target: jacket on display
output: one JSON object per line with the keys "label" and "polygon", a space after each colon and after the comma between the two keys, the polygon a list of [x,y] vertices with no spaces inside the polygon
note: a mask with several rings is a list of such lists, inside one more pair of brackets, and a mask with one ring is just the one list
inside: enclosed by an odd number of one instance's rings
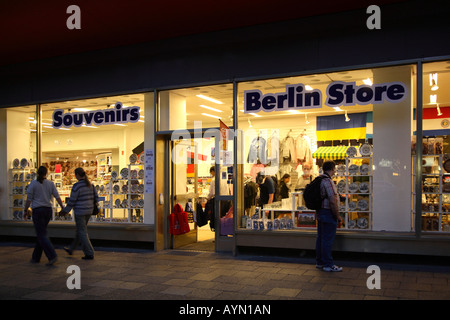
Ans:
{"label": "jacket on display", "polygon": [[258,136],[258,137],[253,139],[252,143],[250,145],[248,157],[247,162],[250,163],[254,163],[258,160],[262,163],[266,165],[267,161],[266,140],[263,138]]}
{"label": "jacket on display", "polygon": [[312,165],[311,143],[309,138],[306,134],[302,134],[296,139],[295,148],[296,156],[296,160],[299,161],[305,162],[311,165]]}
{"label": "jacket on display", "polygon": [[169,216],[169,230],[170,234],[174,235],[178,235],[186,233],[190,231],[190,228],[188,222],[188,215],[183,209],[181,205],[177,203],[174,207],[172,212]]}
{"label": "jacket on display", "polygon": [[294,161],[295,155],[295,145],[293,137],[287,136],[282,141],[280,145],[280,155],[283,159],[283,160],[287,159],[290,161]]}

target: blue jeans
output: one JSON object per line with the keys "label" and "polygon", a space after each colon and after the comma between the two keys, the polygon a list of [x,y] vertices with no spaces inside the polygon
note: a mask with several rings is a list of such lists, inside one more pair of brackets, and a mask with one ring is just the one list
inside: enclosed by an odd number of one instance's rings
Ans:
{"label": "blue jeans", "polygon": [[34,250],[32,254],[32,260],[36,262],[40,261],[43,251],[49,260],[54,259],[57,255],[55,250],[47,234],[47,227],[50,220],[52,216],[52,207],[40,207],[38,208],[34,208],[32,216],[33,224],[36,232],[37,240]]}
{"label": "blue jeans", "polygon": [[94,250],[89,238],[87,230],[87,225],[91,215],[74,215],[75,219],[76,227],[76,234],[74,239],[72,243],[69,248],[73,252],[78,246],[81,242],[82,250],[86,256],[94,256]]}
{"label": "blue jeans", "polygon": [[334,265],[334,264],[331,252],[336,233],[337,223],[336,219],[334,218],[330,209],[321,209],[317,211],[317,217],[318,221],[317,228],[316,251],[316,261],[317,265],[322,265],[325,267],[330,267]]}

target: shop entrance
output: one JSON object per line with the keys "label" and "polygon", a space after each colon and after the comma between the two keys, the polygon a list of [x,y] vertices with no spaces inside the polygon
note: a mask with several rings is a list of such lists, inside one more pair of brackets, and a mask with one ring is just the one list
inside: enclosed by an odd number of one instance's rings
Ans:
{"label": "shop entrance", "polygon": [[[216,163],[218,143],[216,137],[185,138],[180,140],[172,141],[171,134],[159,134],[156,139],[156,169],[157,173],[155,186],[157,200],[156,205],[156,250],[170,249],[204,251],[232,251],[232,217],[228,222],[230,231],[224,233],[221,227],[222,221],[227,212],[231,212],[233,201],[231,181],[226,173],[229,169],[225,166]],[[189,229],[176,234],[171,229],[171,213],[180,210],[186,212]],[[207,216],[211,209],[213,216]]]}
{"label": "shop entrance", "polygon": [[170,141],[171,156],[170,163],[171,171],[170,180],[171,184],[170,188],[172,213],[178,209],[183,210],[183,214],[187,219],[189,231],[181,230],[181,234],[171,234],[171,248],[178,249],[209,251],[214,251],[215,233],[208,214],[208,207],[212,202],[207,203],[211,196],[210,190],[211,182],[211,176],[210,169],[214,164],[214,156],[212,153],[214,149],[214,139],[194,138],[196,139],[185,139],[178,141]]}

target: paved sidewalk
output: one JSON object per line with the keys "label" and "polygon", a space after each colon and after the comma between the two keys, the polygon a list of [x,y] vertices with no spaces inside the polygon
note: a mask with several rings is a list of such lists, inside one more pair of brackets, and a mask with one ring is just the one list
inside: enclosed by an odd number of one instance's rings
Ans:
{"label": "paved sidewalk", "polygon": [[[62,249],[56,249],[60,260],[53,267],[46,266],[46,258],[39,264],[29,263],[33,248],[24,245],[4,244],[0,246],[0,299],[5,300],[130,300],[267,300],[310,299],[320,300],[427,299],[450,299],[450,267],[440,266],[381,265],[380,289],[369,290],[366,283],[369,276],[367,266],[377,263],[362,262],[339,261],[345,270],[340,273],[327,273],[316,269],[312,259],[298,258],[263,257],[252,255],[243,255],[236,257],[226,254],[175,250],[158,252],[139,250],[131,250],[97,249],[95,259],[90,261],[81,260],[82,252],[78,251],[69,257]],[[71,265],[77,265],[80,269],[81,289],[68,289],[66,282],[71,275],[66,269]]]}

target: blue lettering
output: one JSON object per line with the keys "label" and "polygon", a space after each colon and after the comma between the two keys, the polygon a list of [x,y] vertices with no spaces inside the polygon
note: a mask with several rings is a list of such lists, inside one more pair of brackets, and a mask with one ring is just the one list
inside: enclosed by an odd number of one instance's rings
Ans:
{"label": "blue lettering", "polygon": [[73,116],[73,120],[74,126],[78,127],[82,125],[83,123],[83,114],[79,113],[74,113]]}
{"label": "blue lettering", "polygon": [[103,123],[104,117],[104,116],[103,112],[99,111],[94,114],[94,123],[97,125],[101,125]]}
{"label": "blue lettering", "polygon": [[252,92],[246,92],[245,95],[245,111],[258,111],[261,107],[261,103],[259,100],[261,96],[261,92],[259,91],[254,91]]}
{"label": "blue lettering", "polygon": [[330,106],[331,107],[336,107],[342,104],[344,100],[344,96],[342,92],[341,92],[343,88],[343,84],[341,83],[334,83],[336,84],[331,84],[327,89],[327,98],[326,105]]}
{"label": "blue lettering", "polygon": [[130,117],[129,121],[132,122],[137,122],[140,118],[140,108],[138,107],[133,107],[130,111]]}
{"label": "blue lettering", "polygon": [[405,96],[405,89],[402,85],[398,84],[394,84],[388,88],[387,93],[387,99],[393,102],[397,102],[397,100],[402,100]]}
{"label": "blue lettering", "polygon": [[275,97],[271,95],[266,95],[262,100],[262,105],[263,109],[270,110],[276,107],[276,99]]}
{"label": "blue lettering", "polygon": [[62,114],[64,114],[64,111],[60,109],[58,109],[53,112],[53,117],[52,115],[53,121],[52,126],[55,128],[59,128],[61,127],[63,123]]}

